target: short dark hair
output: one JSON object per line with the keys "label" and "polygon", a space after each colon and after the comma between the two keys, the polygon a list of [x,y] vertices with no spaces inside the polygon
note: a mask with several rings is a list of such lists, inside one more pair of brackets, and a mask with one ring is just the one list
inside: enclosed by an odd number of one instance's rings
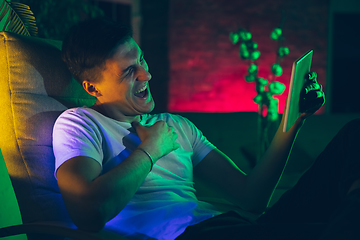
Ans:
{"label": "short dark hair", "polygon": [[75,25],[69,30],[63,42],[62,49],[62,58],[65,63],[76,80],[81,83],[85,80],[87,80],[95,82],[99,80],[101,70],[104,69],[106,60],[111,57],[113,50],[119,45],[129,40],[132,36],[132,30],[130,26],[128,26],[114,22],[106,18],[94,18],[92,19],[86,20]]}

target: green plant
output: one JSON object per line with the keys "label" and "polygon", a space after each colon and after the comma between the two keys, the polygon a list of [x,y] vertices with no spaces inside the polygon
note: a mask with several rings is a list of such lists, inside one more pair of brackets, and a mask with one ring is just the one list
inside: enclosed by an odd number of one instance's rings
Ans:
{"label": "green plant", "polygon": [[257,61],[261,55],[261,53],[258,49],[258,44],[252,40],[252,34],[243,28],[242,28],[235,32],[230,33],[230,39],[233,44],[240,43],[239,56],[249,64],[248,70],[248,74],[244,77],[247,82],[255,82],[255,86],[257,94],[252,100],[258,105],[259,125],[259,129],[258,133],[259,137],[259,144],[258,157],[259,159],[267,148],[271,140],[268,133],[270,125],[274,125],[274,122],[277,122],[279,116],[278,111],[278,99],[273,97],[273,96],[282,94],[285,89],[285,85],[277,81],[275,81],[276,77],[281,76],[283,72],[283,68],[279,65],[283,57],[289,54],[289,49],[281,44],[283,41],[282,28],[275,28],[270,35],[271,39],[278,41],[277,57],[271,68],[272,75],[270,81],[268,79],[262,78],[258,75],[258,66]]}
{"label": "green plant", "polygon": [[0,30],[13,32],[24,35],[31,36],[36,36],[49,39],[62,40],[69,28],[81,20],[91,17],[91,18],[95,17],[104,16],[104,12],[99,8],[90,2],[85,0],[63,0],[59,1],[49,0],[12,0],[0,0]]}
{"label": "green plant", "polygon": [[36,36],[38,31],[36,24],[35,18],[32,11],[31,12],[30,7],[24,4],[15,2],[11,2],[7,0],[0,0],[0,27],[1,31],[7,31],[28,36]]}
{"label": "green plant", "polygon": [[80,21],[90,17],[90,18],[104,16],[104,12],[90,1],[84,0],[60,0],[56,1],[52,0],[17,0],[30,6],[35,15],[39,32],[38,36],[42,38],[52,39],[59,40],[63,40],[63,39],[70,27]]}
{"label": "green plant", "polygon": [[[256,60],[262,55],[258,49],[258,44],[252,40],[252,34],[244,29],[240,29],[239,31],[234,33],[230,33],[230,39],[234,45],[240,42],[240,49],[239,54],[242,60],[248,60],[249,65],[248,70],[248,75],[245,76],[245,80],[248,82],[255,82],[256,86],[257,96],[252,100],[258,104],[260,108],[267,107],[266,116],[269,121],[276,121],[278,118],[278,100],[272,96],[282,94],[285,89],[285,85],[277,81],[271,81],[271,82],[267,79],[262,78],[258,76],[258,67]],[[275,62],[271,67],[271,71],[273,75],[272,79],[274,80],[277,76],[281,76],[283,72],[280,62],[283,57],[289,54],[289,49],[281,45],[282,39],[282,30],[279,28],[275,28],[270,35],[273,40],[279,41],[279,46],[277,52],[277,58]],[[261,114],[263,117],[263,110]]]}

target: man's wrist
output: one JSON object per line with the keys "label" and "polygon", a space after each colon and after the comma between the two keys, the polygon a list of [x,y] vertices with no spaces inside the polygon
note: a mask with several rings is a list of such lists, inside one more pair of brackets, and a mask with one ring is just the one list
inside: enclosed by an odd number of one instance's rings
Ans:
{"label": "man's wrist", "polygon": [[151,164],[150,169],[149,173],[150,171],[151,173],[154,163],[154,161],[151,155],[149,154],[151,153],[149,153],[144,149],[140,147],[136,148],[146,154],[149,159]]}

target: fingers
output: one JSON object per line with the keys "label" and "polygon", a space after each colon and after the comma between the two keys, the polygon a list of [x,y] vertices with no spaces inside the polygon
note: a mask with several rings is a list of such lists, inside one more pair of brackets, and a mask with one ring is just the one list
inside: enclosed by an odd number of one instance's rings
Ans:
{"label": "fingers", "polygon": [[324,105],[325,101],[325,96],[323,92],[319,90],[320,91],[313,91],[309,92],[306,96],[300,99],[299,105],[299,109],[301,113],[313,113],[315,112]]}
{"label": "fingers", "polygon": [[180,147],[179,143],[175,142],[174,141],[174,145],[173,150],[175,150],[179,148]]}
{"label": "fingers", "polygon": [[316,82],[311,82],[313,83],[310,83],[304,86],[304,88],[305,94],[309,93],[309,92],[317,90],[322,91],[322,85],[321,85]]}
{"label": "fingers", "polygon": [[170,126],[169,125],[169,130],[171,134],[171,139],[173,142],[173,150],[175,150],[179,148],[179,145],[176,141],[176,140],[178,137],[177,133],[175,131],[174,127]]}
{"label": "fingers", "polygon": [[143,127],[139,122],[135,121],[133,122],[131,122],[132,127],[136,130],[138,127]]}
{"label": "fingers", "polygon": [[164,137],[164,141],[161,145],[165,146],[165,145],[169,144],[171,146],[169,146],[171,151],[175,150],[179,148],[179,144],[176,141],[178,137],[178,135],[176,132],[174,127],[173,126],[169,126],[166,122],[162,121],[157,121],[153,126],[157,125],[158,126],[161,128],[163,134],[162,135],[163,139]]}
{"label": "fingers", "polygon": [[320,84],[317,83],[317,76],[316,72],[311,71],[313,72],[310,72],[305,76],[306,82],[300,94],[299,109],[300,113],[310,113],[310,114],[314,113],[324,105],[325,101],[325,95]]}
{"label": "fingers", "polygon": [[141,140],[143,140],[148,134],[147,127],[143,126],[141,123],[137,122],[132,122],[131,124],[133,129],[134,129]]}
{"label": "fingers", "polygon": [[138,122],[132,122],[132,127],[136,130],[137,134],[142,142],[153,145],[153,147],[160,148],[162,153],[168,153],[179,148],[179,145],[176,140],[178,136],[173,126],[169,126],[165,121],[156,121],[153,125],[149,126],[144,126]]}
{"label": "fingers", "polygon": [[305,78],[307,81],[308,82],[316,82],[317,80],[317,73],[313,71],[310,71],[305,77]]}

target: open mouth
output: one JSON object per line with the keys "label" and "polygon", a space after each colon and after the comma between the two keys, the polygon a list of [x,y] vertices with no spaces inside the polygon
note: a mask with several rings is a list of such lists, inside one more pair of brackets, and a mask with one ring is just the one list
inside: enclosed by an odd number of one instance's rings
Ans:
{"label": "open mouth", "polygon": [[143,98],[147,96],[147,85],[145,85],[145,86],[135,92],[135,94],[134,94],[136,97]]}

